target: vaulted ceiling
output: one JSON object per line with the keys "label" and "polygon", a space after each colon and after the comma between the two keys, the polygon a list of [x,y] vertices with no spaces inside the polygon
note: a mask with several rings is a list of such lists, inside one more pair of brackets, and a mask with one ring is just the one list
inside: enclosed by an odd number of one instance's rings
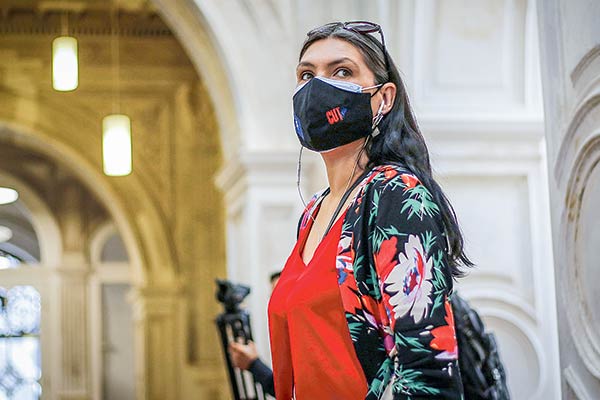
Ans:
{"label": "vaulted ceiling", "polygon": [[118,16],[119,34],[135,36],[163,36],[171,34],[169,29],[158,15],[156,9],[149,0],[68,0],[0,0],[0,34],[57,34],[66,33],[82,35],[97,35],[108,34],[115,29],[116,16]]}

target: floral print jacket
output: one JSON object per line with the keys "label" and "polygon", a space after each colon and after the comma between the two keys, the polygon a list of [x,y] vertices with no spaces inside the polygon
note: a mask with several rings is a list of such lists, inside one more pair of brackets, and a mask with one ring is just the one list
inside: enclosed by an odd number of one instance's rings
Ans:
{"label": "floral print jacket", "polygon": [[[461,399],[463,395],[457,359],[457,347],[452,310],[449,301],[453,281],[446,254],[447,245],[438,205],[434,203],[431,193],[416,176],[405,168],[393,165],[382,165],[371,170],[359,185],[359,190],[346,213],[338,246],[337,267],[338,282],[350,335],[368,384],[367,400],[380,399]],[[309,218],[319,205],[324,192],[315,195],[306,207],[298,229],[305,229]]]}

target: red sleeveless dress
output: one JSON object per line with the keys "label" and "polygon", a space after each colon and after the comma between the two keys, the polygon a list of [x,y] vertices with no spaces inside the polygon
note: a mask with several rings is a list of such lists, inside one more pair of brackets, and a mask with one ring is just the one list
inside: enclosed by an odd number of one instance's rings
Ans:
{"label": "red sleeveless dress", "polygon": [[363,400],[367,392],[367,383],[364,373],[356,355],[345,317],[337,281],[336,264],[338,245],[345,214],[344,212],[317,247],[311,260],[306,266],[302,259],[301,253],[312,225],[311,221],[301,231],[295,247],[287,261],[269,302],[269,322],[276,400],[289,400],[293,398],[300,400]]}

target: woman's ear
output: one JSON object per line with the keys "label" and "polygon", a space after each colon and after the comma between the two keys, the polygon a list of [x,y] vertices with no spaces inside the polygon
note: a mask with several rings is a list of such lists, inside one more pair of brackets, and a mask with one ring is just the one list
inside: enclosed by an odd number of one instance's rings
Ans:
{"label": "woman's ear", "polygon": [[397,89],[395,84],[391,82],[386,82],[381,88],[379,92],[382,96],[382,99],[385,104],[382,110],[382,112],[385,116],[393,107],[396,95]]}

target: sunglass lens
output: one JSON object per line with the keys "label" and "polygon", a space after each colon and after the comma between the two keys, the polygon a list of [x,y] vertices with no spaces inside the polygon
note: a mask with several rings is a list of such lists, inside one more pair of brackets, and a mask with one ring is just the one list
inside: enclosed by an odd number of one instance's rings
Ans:
{"label": "sunglass lens", "polygon": [[380,29],[379,25],[377,25],[372,23],[364,22],[351,22],[346,24],[346,28],[354,30],[361,33],[371,33],[379,31]]}

